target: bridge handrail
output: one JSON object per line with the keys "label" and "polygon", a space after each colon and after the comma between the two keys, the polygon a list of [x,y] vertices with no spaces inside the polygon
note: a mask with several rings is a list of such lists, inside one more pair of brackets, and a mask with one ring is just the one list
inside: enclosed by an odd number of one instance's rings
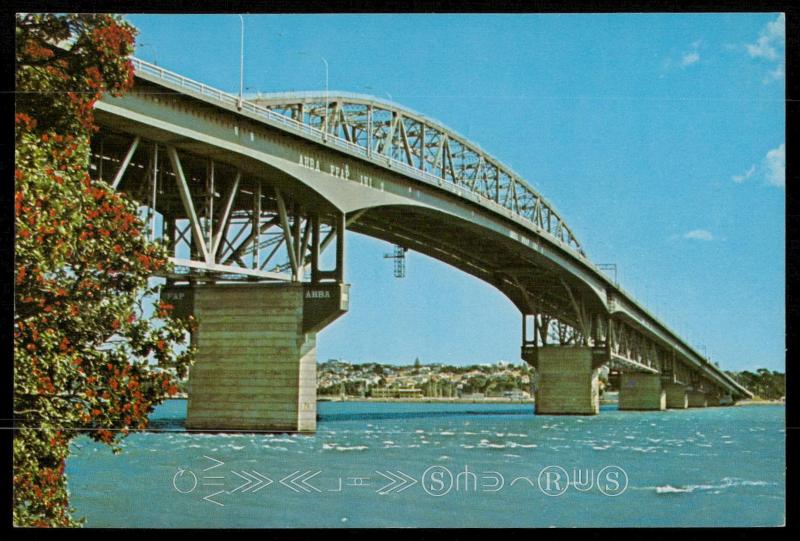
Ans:
{"label": "bridge handrail", "polygon": [[588,263],[589,261],[579,244],[575,247],[558,236],[546,231],[533,221],[516,211],[487,198],[478,192],[464,185],[420,170],[392,157],[374,153],[367,149],[321,129],[309,125],[251,102],[240,99],[234,95],[181,75],[135,57],[130,57],[136,71],[149,74],[187,90],[192,91],[225,104],[238,107],[242,110],[270,121],[287,127],[318,142],[344,148],[367,160],[384,165],[390,168],[400,170],[407,175],[433,185],[441,187],[446,184],[477,196],[477,201],[489,206],[498,207],[498,211],[503,210],[506,216],[514,216],[533,226],[535,230],[556,242],[562,247]]}

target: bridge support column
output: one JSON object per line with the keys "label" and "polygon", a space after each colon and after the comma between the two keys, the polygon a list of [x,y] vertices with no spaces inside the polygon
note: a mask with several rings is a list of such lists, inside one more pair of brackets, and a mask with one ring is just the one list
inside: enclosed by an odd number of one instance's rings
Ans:
{"label": "bridge support column", "polygon": [[584,347],[556,346],[538,348],[535,366],[539,380],[535,395],[535,412],[540,415],[545,414],[595,415],[599,413],[599,368],[593,362],[592,348]]}
{"label": "bridge support column", "polygon": [[715,394],[708,394],[706,397],[708,407],[717,407],[721,405],[720,403],[720,399],[719,395]]}
{"label": "bridge support column", "polygon": [[666,392],[666,407],[669,409],[686,409],[688,405],[687,387],[688,386],[676,383],[665,383],[664,388]]}
{"label": "bridge support column", "polygon": [[666,407],[666,392],[662,387],[660,374],[654,374],[631,372],[623,372],[620,377],[619,398],[619,410],[664,410]]}
{"label": "bridge support column", "polygon": [[705,392],[697,390],[691,390],[687,392],[688,402],[688,407],[692,408],[703,407],[707,407],[707,396]]}
{"label": "bridge support column", "polygon": [[264,284],[196,286],[192,288],[172,288],[171,293],[183,289],[191,298],[193,312],[198,321],[196,344],[198,349],[195,363],[190,370],[188,411],[186,425],[188,429],[299,432],[314,432],[316,428],[316,333],[347,310],[347,286],[338,284],[300,284],[284,285]]}

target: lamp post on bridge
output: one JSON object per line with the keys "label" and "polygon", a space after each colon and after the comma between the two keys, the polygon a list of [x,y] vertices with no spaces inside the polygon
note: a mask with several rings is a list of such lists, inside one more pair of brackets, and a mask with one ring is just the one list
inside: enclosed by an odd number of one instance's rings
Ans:
{"label": "lamp post on bridge", "polygon": [[[374,88],[374,87],[366,85],[363,85],[361,88],[373,91],[378,90]],[[383,92],[386,94],[390,101],[393,101],[393,97],[391,95],[388,91]]]}
{"label": "lamp post on bridge", "polygon": [[238,109],[242,110],[243,102],[243,93],[244,87],[243,80],[244,58],[244,21],[243,16],[239,14],[241,25],[240,53],[240,85],[238,105]]}
{"label": "lamp post on bridge", "polygon": [[616,263],[599,263],[595,266],[600,270],[605,271],[609,271],[613,272],[613,278],[615,286],[619,286],[618,276],[617,271],[617,267]]}
{"label": "lamp post on bridge", "polygon": [[320,57],[325,65],[325,110],[324,125],[325,129],[324,134],[324,140],[327,140],[328,126],[329,95],[328,85],[329,81],[329,68],[328,61],[321,54]]}
{"label": "lamp post on bridge", "polygon": [[153,53],[153,64],[157,66],[158,66],[157,57],[157,50],[155,46],[149,43],[138,43],[137,45],[140,47],[148,47],[152,49]]}
{"label": "lamp post on bridge", "polygon": [[323,55],[316,53],[300,52],[299,55],[308,56],[315,53],[320,58],[324,64],[325,68],[325,110],[323,120],[324,133],[323,140],[327,142],[328,124],[329,94],[329,65],[327,59]]}

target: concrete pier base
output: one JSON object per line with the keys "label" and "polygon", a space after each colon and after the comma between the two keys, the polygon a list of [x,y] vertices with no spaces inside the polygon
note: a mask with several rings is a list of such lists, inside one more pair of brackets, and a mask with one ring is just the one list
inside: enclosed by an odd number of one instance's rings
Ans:
{"label": "concrete pier base", "polygon": [[712,407],[717,407],[721,405],[720,403],[720,399],[719,395],[713,394],[708,394],[706,397],[707,402],[707,406]]}
{"label": "concrete pier base", "polygon": [[595,415],[599,413],[599,391],[598,368],[593,366],[592,348],[561,346],[559,347],[542,347],[538,349],[538,358],[536,364],[538,383],[535,395],[535,412],[540,415],[547,414]]}
{"label": "concrete pier base", "polygon": [[619,398],[619,410],[664,410],[666,407],[666,392],[662,387],[660,374],[653,374],[630,372],[631,373],[624,372],[620,375]]}
{"label": "concrete pier base", "polygon": [[666,392],[666,407],[669,409],[686,409],[688,405],[687,386],[675,383],[665,383],[664,388]]}
{"label": "concrete pier base", "polygon": [[705,392],[697,390],[691,390],[687,392],[688,402],[688,407],[693,408],[703,407],[707,407],[707,396]]}
{"label": "concrete pier base", "polygon": [[189,377],[189,395],[186,427],[190,429],[247,431],[314,432],[316,428],[316,332],[308,332],[308,302],[304,303],[304,285],[238,284],[234,285],[208,285],[187,289],[193,296],[193,312],[199,324],[196,333],[197,356]]}

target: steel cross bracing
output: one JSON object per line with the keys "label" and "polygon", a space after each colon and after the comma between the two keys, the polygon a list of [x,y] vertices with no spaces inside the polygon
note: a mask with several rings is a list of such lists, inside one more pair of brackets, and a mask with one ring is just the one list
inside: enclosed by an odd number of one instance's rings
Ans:
{"label": "steel cross bracing", "polygon": [[581,346],[594,348],[603,361],[632,370],[653,373],[664,373],[670,365],[667,350],[656,342],[622,320],[599,312],[590,310],[582,299],[577,296],[566,282],[560,279],[565,295],[571,300],[573,312],[560,317],[552,315],[552,311],[543,306],[540,299],[536,299],[530,290],[521,286],[521,290],[530,307],[528,313],[523,315],[523,357],[535,361],[537,348],[555,345],[564,346]]}
{"label": "steel cross bracing", "polygon": [[346,225],[340,215],[308,211],[281,190],[262,179],[247,177],[231,166],[179,152],[175,147],[144,140],[138,136],[126,140],[123,135],[103,133],[94,138],[90,170],[94,178],[107,182],[116,189],[128,192],[132,198],[145,206],[150,237],[167,243],[175,271],[165,276],[171,280],[209,281],[247,279],[290,281],[300,282],[310,270],[312,281],[334,279],[341,281],[341,265],[327,272],[319,268],[319,255],[336,240],[337,252],[342,248],[340,239]]}
{"label": "steel cross bracing", "polygon": [[711,382],[698,371],[678,360],[675,351],[646,336],[633,327],[618,319],[594,315],[586,322],[590,325],[581,331],[567,323],[543,314],[529,314],[523,317],[523,338],[522,357],[536,367],[538,348],[549,346],[587,346],[593,348],[597,365],[607,365],[612,369],[634,372],[660,374],[663,382],[687,385],[695,389],[721,396],[725,393],[723,385]]}

